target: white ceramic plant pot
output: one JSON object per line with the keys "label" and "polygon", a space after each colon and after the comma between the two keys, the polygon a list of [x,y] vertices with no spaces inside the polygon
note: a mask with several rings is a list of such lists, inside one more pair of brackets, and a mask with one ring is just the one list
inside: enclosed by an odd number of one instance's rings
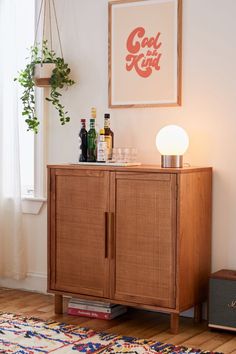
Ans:
{"label": "white ceramic plant pot", "polygon": [[49,81],[52,75],[52,73],[55,68],[55,64],[53,63],[43,63],[41,64],[36,64],[35,66],[34,77],[35,85],[41,87],[45,87],[50,86],[50,85]]}

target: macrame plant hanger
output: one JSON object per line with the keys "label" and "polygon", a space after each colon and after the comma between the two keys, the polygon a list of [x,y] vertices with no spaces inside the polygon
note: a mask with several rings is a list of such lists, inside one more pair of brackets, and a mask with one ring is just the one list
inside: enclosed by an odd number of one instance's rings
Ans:
{"label": "macrame plant hanger", "polygon": [[[36,66],[35,71],[35,85],[39,87],[46,87],[50,86],[50,79],[52,72],[54,68],[54,64],[49,62],[45,63],[43,60],[44,55],[43,54],[45,42],[49,49],[54,52],[53,45],[52,22],[52,17],[54,16],[55,23],[59,44],[61,57],[63,60],[63,54],[61,41],[58,23],[55,4],[54,0],[41,0],[39,13],[36,24],[36,29],[34,43],[34,48],[37,44],[37,38],[39,30],[40,22],[42,19],[42,39],[39,43],[41,42],[41,63]],[[49,42],[46,38],[46,26],[47,20],[48,18],[49,32]]]}

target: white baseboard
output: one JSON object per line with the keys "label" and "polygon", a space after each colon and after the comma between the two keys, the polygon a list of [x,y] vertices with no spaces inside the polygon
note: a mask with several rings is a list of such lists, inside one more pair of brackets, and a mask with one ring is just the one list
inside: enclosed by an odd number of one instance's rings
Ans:
{"label": "white baseboard", "polygon": [[47,274],[43,273],[29,272],[24,280],[17,280],[6,278],[0,278],[0,286],[3,287],[17,289],[25,290],[29,291],[33,291],[46,294],[47,292]]}

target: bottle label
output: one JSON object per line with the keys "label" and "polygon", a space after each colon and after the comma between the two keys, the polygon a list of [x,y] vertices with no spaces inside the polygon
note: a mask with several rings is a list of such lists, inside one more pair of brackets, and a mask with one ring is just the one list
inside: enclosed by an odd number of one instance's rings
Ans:
{"label": "bottle label", "polygon": [[106,162],[107,160],[107,143],[103,141],[102,141],[98,143],[97,156],[97,161],[100,162]]}
{"label": "bottle label", "polygon": [[107,129],[105,128],[109,129],[110,127],[110,122],[109,118],[105,118],[104,123],[104,128]]}
{"label": "bottle label", "polygon": [[112,158],[112,140],[111,136],[105,136],[105,141],[107,145],[107,151],[108,159],[111,160]]}

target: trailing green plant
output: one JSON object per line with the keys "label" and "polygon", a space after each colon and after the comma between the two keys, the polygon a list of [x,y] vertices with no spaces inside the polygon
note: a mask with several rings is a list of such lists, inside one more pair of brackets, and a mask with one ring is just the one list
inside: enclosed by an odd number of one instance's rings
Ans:
{"label": "trailing green plant", "polygon": [[64,106],[60,103],[60,98],[62,95],[59,90],[73,85],[75,82],[69,78],[70,73],[70,69],[67,63],[65,63],[63,58],[57,57],[55,51],[48,49],[47,40],[44,40],[40,49],[39,44],[36,44],[30,48],[30,61],[23,70],[20,71],[18,77],[14,79],[14,80],[19,82],[23,88],[23,93],[21,97],[23,107],[22,116],[27,117],[25,120],[28,126],[28,130],[32,130],[37,134],[39,122],[36,112],[35,103],[35,82],[34,80],[35,64],[54,63],[55,67],[49,82],[51,88],[49,96],[45,99],[52,103],[52,104],[58,112],[61,124],[63,125],[71,120],[68,115],[68,111],[66,111]]}

